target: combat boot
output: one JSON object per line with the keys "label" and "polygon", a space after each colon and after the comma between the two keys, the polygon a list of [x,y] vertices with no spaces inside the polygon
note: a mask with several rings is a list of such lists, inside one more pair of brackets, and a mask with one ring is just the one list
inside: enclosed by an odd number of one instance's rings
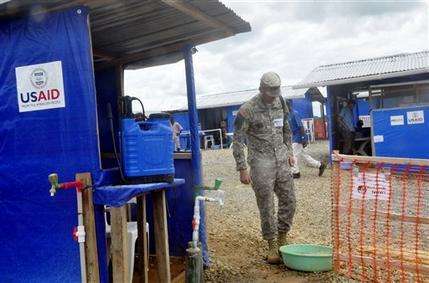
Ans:
{"label": "combat boot", "polygon": [[282,246],[287,245],[287,233],[282,232],[284,233],[279,233],[278,236],[278,248],[280,248]]}
{"label": "combat boot", "polygon": [[318,175],[319,177],[322,176],[325,170],[327,165],[325,161],[322,161],[320,166],[319,169],[319,173]]}
{"label": "combat boot", "polygon": [[267,262],[270,264],[277,264],[281,263],[281,258],[280,260],[278,248],[276,240],[272,239],[274,240],[268,240],[268,247]]}

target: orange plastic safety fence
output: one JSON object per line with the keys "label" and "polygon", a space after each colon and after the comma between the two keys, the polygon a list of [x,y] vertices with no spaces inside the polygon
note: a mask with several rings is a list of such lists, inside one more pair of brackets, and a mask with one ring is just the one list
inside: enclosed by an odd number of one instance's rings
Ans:
{"label": "orange plastic safety fence", "polygon": [[369,158],[364,162],[351,159],[347,160],[337,159],[333,164],[331,185],[332,189],[332,224],[333,262],[334,270],[350,278],[364,282],[429,282],[429,168],[411,163],[404,165],[394,165],[373,161]]}

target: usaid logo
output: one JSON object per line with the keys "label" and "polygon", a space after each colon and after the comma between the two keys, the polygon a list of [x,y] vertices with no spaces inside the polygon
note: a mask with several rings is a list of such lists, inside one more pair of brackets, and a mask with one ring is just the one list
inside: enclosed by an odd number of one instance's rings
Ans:
{"label": "usaid logo", "polygon": [[423,124],[424,122],[424,111],[422,110],[418,110],[420,111],[413,111],[407,112],[407,123],[410,124]]}
{"label": "usaid logo", "polygon": [[33,86],[40,89],[45,87],[48,79],[47,74],[45,70],[41,68],[37,68],[32,72],[30,76],[30,80]]}
{"label": "usaid logo", "polygon": [[66,107],[65,106],[65,96],[63,82],[62,65],[61,60],[47,63],[18,67],[15,69],[16,75],[17,93],[19,112],[24,112]]}

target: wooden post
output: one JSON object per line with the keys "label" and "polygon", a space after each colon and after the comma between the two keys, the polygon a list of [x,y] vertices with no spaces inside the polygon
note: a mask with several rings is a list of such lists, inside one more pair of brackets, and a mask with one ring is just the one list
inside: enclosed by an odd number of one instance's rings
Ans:
{"label": "wooden post", "polygon": [[130,282],[129,276],[128,243],[127,224],[126,211],[126,206],[122,206],[117,208],[113,206],[110,210],[111,216],[111,253],[112,257],[113,277],[113,283],[126,283]]}
{"label": "wooden post", "polygon": [[[82,199],[83,221],[85,229],[85,241],[84,245],[85,247],[86,269],[86,277],[88,283],[100,283],[99,271],[99,267],[97,245],[96,230],[93,201],[92,189],[91,188],[83,190],[82,195]],[[76,181],[80,181],[87,186],[91,186],[92,182],[90,173],[80,173],[75,175]]]}
{"label": "wooden post", "polygon": [[154,225],[154,235],[156,247],[156,257],[158,269],[159,282],[164,283],[171,283],[170,272],[169,252],[168,239],[167,217],[166,208],[165,190],[160,191],[152,192],[153,205]]}
{"label": "wooden post", "polygon": [[146,226],[147,219],[146,214],[146,195],[137,196],[137,214],[138,236],[138,241],[139,255],[140,255],[137,269],[139,273],[140,282],[148,283],[149,254],[148,245],[148,240]]}

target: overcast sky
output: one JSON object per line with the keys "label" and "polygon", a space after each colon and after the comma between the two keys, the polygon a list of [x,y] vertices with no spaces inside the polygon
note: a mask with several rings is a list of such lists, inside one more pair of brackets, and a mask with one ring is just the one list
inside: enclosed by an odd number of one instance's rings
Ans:
{"label": "overcast sky", "polygon": [[[262,73],[269,70],[278,71],[284,84],[294,84],[304,78],[311,70],[320,65],[406,52],[413,52],[429,49],[429,1],[300,1],[221,1],[251,24],[252,31],[229,38],[197,47],[198,51],[194,56],[194,65],[197,94],[213,93],[257,88]],[[186,94],[184,63],[180,62],[175,64],[125,72],[125,94],[140,97],[149,111],[156,111],[167,108],[181,100]]]}

